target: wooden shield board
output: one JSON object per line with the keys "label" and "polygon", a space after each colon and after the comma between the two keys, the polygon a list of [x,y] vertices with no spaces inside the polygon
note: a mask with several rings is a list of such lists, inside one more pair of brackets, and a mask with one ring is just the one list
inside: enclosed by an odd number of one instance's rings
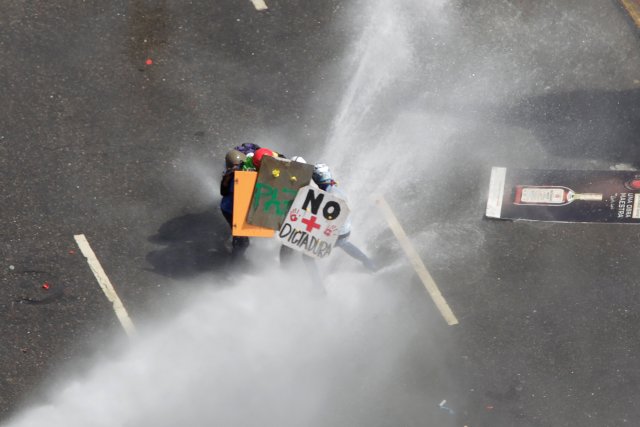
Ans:
{"label": "wooden shield board", "polygon": [[274,234],[274,230],[249,224],[246,222],[247,216],[252,198],[255,184],[258,176],[258,172],[246,171],[236,171],[234,174],[234,188],[233,211],[233,219],[232,236],[239,236],[262,237],[272,237]]}
{"label": "wooden shield board", "polygon": [[262,160],[247,219],[248,224],[278,230],[281,226],[290,207],[299,189],[309,184],[313,173],[313,165],[266,156]]}
{"label": "wooden shield board", "polygon": [[329,255],[338,237],[339,230],[349,216],[349,207],[345,201],[329,193],[309,185],[300,189],[277,235],[282,244],[316,258],[324,258]]}

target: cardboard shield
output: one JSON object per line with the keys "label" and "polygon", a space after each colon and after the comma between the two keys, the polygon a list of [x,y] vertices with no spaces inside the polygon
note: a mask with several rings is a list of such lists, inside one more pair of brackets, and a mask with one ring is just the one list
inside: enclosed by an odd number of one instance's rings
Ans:
{"label": "cardboard shield", "polygon": [[275,232],[273,229],[255,226],[247,223],[246,221],[253,194],[254,187],[258,176],[258,172],[248,171],[236,171],[234,174],[234,188],[232,236],[239,236],[262,237],[272,237]]}
{"label": "cardboard shield", "polygon": [[346,202],[332,194],[311,186],[305,186],[299,190],[295,199],[277,235],[282,244],[316,258],[323,258],[329,255],[338,237],[338,231],[347,219],[350,211]]}
{"label": "cardboard shield", "polygon": [[299,189],[309,184],[313,173],[313,165],[265,156],[262,160],[254,190],[251,205],[248,213],[247,222],[252,225],[278,230],[281,226]]}

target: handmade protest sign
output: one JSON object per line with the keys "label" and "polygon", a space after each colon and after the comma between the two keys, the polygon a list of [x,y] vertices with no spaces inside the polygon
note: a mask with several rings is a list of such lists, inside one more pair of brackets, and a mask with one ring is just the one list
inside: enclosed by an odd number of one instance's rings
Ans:
{"label": "handmade protest sign", "polygon": [[338,231],[341,225],[346,221],[350,211],[345,201],[329,193],[309,185],[304,187],[299,190],[281,227],[276,235],[282,244],[316,258],[323,258],[329,255],[338,237]]}
{"label": "handmade protest sign", "polygon": [[247,222],[252,225],[278,230],[281,226],[299,189],[309,184],[313,173],[313,165],[266,156],[262,158],[260,169],[253,193],[252,201],[248,211]]}
{"label": "handmade protest sign", "polygon": [[640,173],[636,171],[559,170],[535,170],[494,167],[491,174],[485,217],[503,219],[514,219],[561,222],[598,222],[621,223],[640,223]]}

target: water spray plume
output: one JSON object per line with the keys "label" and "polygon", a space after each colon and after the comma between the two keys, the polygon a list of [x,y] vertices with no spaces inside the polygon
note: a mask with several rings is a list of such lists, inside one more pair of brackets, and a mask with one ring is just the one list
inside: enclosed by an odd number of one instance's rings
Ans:
{"label": "water spray plume", "polygon": [[[428,323],[416,321],[412,306],[397,288],[411,282],[411,271],[394,274],[394,289],[360,271],[332,272],[337,260],[326,266],[328,294],[320,299],[299,283],[306,273],[292,274],[265,267],[258,277],[239,274],[233,277],[233,286],[213,291],[212,284],[230,280],[212,275],[202,279],[201,292],[175,319],[159,320],[140,326],[139,338],[112,360],[98,359],[95,367],[85,374],[69,374],[50,391],[48,402],[16,415],[5,427],[27,427],[45,425],[51,427],[217,425],[236,426],[293,425],[316,426],[343,425],[398,425],[400,420],[425,420],[442,409],[423,403],[442,399],[412,383],[416,373],[404,365],[410,347],[426,353],[426,347],[436,347]],[[387,188],[385,182],[401,179],[417,180],[420,172],[407,173],[407,168],[390,169],[389,160],[396,151],[410,152],[415,161],[429,164],[428,150],[412,150],[412,145],[425,129],[416,124],[425,116],[395,106],[397,88],[404,90],[414,68],[416,55],[412,32],[416,23],[409,15],[437,30],[443,28],[444,1],[418,2],[376,2],[362,18],[364,32],[355,44],[346,76],[348,81],[320,161],[331,163],[348,188]],[[438,121],[429,134],[428,142],[448,136],[447,122]],[[211,183],[199,190],[206,199],[206,187],[215,188],[215,177],[198,166],[195,171]],[[431,384],[445,384],[444,374],[431,373]],[[363,221],[357,234],[381,225]],[[354,208],[364,204],[364,198],[353,193]],[[264,256],[265,263],[275,265],[273,250]]]}
{"label": "water spray plume", "polygon": [[[270,272],[258,284],[254,276],[240,280],[232,287],[215,291],[207,281],[202,283],[203,293],[174,319],[158,321],[141,328],[140,339],[114,360],[101,359],[86,375],[62,382],[52,389],[49,402],[16,417],[8,426],[19,427],[42,425],[57,427],[153,425],[157,426],[194,425],[293,425],[326,426],[331,418],[340,426],[353,416],[350,406],[341,404],[340,399],[354,399],[368,408],[367,400],[379,397],[392,382],[393,372],[410,340],[409,336],[397,336],[397,301],[382,288],[376,289],[369,284],[367,298],[342,283],[330,289],[330,297],[317,298],[296,280],[288,280],[278,272]],[[363,281],[360,275],[350,277],[356,281]],[[374,412],[360,417],[367,421]]]}

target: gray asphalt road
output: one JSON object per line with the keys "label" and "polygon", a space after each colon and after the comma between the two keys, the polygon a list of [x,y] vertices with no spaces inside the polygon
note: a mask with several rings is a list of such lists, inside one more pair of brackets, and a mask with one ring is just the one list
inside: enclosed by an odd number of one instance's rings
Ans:
{"label": "gray asphalt road", "polygon": [[[123,336],[118,320],[72,238],[85,233],[135,323],[173,314],[166,301],[180,301],[202,291],[200,280],[212,280],[214,289],[233,286],[236,273],[227,267],[228,229],[216,207],[223,152],[238,142],[250,141],[331,164],[353,199],[355,232],[352,239],[385,266],[369,286],[355,286],[361,299],[376,294],[371,320],[356,332],[373,341],[324,379],[336,397],[328,400],[316,425],[618,426],[636,424],[639,373],[636,307],[640,298],[636,288],[638,232],[634,226],[518,223],[483,220],[490,166],[572,169],[604,169],[637,166],[640,113],[640,44],[636,30],[616,2],[441,1],[396,3],[267,1],[269,10],[259,12],[250,1],[188,2],[134,0],[127,2],[2,2],[0,17],[0,117],[0,168],[3,185],[0,312],[0,420],[5,420],[33,402],[48,400],[43,391],[61,372],[90,370],[99,351],[115,352],[109,342]],[[373,189],[385,194],[461,324],[447,327],[367,196]],[[334,290],[367,276],[339,256],[324,266]],[[274,261],[267,243],[252,246],[249,270],[256,275]],[[385,381],[369,389],[356,379],[377,377],[363,360],[378,351],[382,355],[375,373],[386,372]],[[392,312],[380,309],[379,294],[387,295]],[[444,398],[454,413],[437,407]]]}

